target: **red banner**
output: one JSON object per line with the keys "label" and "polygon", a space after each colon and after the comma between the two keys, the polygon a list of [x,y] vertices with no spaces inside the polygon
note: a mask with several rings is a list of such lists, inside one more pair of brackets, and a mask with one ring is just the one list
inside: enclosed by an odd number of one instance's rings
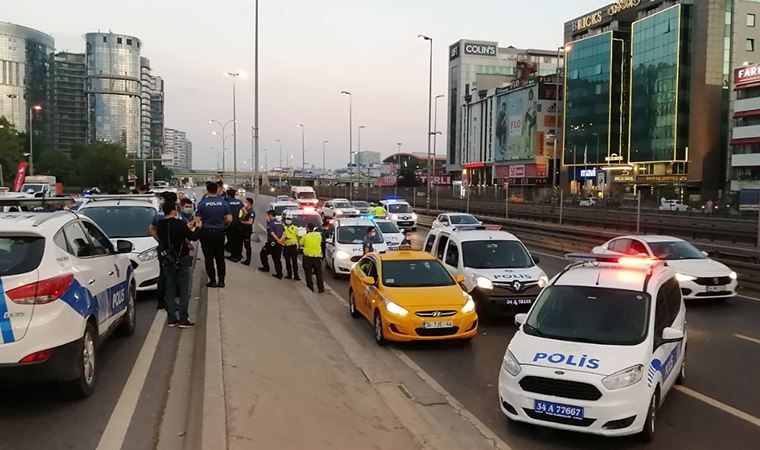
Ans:
{"label": "red banner", "polygon": [[21,162],[18,167],[17,172],[15,177],[12,192],[20,192],[24,181],[28,164],[27,162]]}

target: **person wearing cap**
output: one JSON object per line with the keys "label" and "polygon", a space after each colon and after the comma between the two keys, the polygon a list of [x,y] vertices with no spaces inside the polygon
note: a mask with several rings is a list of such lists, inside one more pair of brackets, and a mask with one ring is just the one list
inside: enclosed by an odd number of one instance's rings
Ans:
{"label": "person wearing cap", "polygon": [[224,255],[225,233],[225,226],[232,222],[232,218],[229,205],[220,195],[218,184],[209,181],[206,186],[207,190],[206,197],[199,202],[195,216],[195,221],[201,221],[202,225],[200,240],[204,256],[206,272],[209,280],[207,286],[213,288],[221,288],[225,287],[226,268]]}
{"label": "person wearing cap", "polygon": [[298,264],[298,246],[299,238],[298,234],[299,230],[297,226],[293,222],[293,218],[288,216],[284,218],[284,248],[283,253],[285,261],[286,273],[285,279],[289,279],[300,280]]}
{"label": "person wearing cap", "polygon": [[324,285],[322,269],[322,259],[323,253],[322,248],[323,240],[322,233],[316,229],[312,222],[307,225],[307,232],[304,236],[300,238],[300,244],[303,248],[303,264],[306,284],[309,289],[314,291],[313,279],[312,275],[316,275],[317,288],[319,293],[324,293]]}
{"label": "person wearing cap", "polygon": [[258,271],[269,272],[270,268],[268,260],[268,255],[272,256],[275,272],[273,276],[279,279],[283,279],[282,268],[282,252],[284,240],[284,228],[282,224],[276,220],[276,212],[270,209],[267,213],[267,242],[262,248],[260,254],[261,266]]}
{"label": "person wearing cap", "polygon": [[226,200],[229,207],[232,218],[232,222],[228,226],[226,230],[228,249],[230,253],[230,260],[233,262],[240,262],[242,259],[242,245],[243,245],[240,220],[240,214],[243,208],[243,204],[240,200],[236,198],[236,190],[230,187],[226,192]]}

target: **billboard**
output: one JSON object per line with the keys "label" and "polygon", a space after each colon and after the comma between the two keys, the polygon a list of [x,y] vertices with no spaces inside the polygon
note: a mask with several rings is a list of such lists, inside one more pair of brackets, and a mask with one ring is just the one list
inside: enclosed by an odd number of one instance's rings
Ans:
{"label": "billboard", "polygon": [[[537,136],[538,100],[536,85],[510,93],[501,97],[506,99],[498,108],[497,117],[501,118],[503,112],[506,123],[497,123],[497,140],[500,124],[502,135],[506,134],[506,152],[502,161],[534,159]],[[499,142],[503,142],[504,138]]]}

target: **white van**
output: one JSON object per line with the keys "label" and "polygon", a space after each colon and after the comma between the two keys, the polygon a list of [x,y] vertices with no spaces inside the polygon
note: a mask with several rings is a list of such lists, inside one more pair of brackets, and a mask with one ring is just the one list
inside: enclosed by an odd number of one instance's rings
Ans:
{"label": "white van", "polygon": [[528,311],[539,292],[549,281],[545,273],[537,264],[539,259],[532,255],[518,238],[508,232],[488,229],[480,225],[461,226],[437,228],[429,232],[423,250],[437,257],[453,276],[462,275],[466,278],[462,285],[476,302],[479,314],[511,315]]}
{"label": "white van", "polygon": [[309,186],[291,186],[291,194],[292,198],[296,200],[301,208],[317,208],[318,204],[318,199],[313,187]]}
{"label": "white van", "polygon": [[515,321],[520,327],[509,344],[500,369],[498,390],[501,409],[508,419],[554,428],[608,436],[621,436],[639,433],[647,440],[653,440],[658,408],[676,383],[682,383],[685,377],[686,353],[686,311],[676,274],[666,262],[644,256],[590,255],[568,255],[568,259],[577,261],[558,274],[541,293],[528,314],[517,314]]}

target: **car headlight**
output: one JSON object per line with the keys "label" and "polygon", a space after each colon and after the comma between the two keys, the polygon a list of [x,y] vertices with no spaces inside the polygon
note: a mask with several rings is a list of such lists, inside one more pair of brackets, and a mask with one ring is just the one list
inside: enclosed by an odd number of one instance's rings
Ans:
{"label": "car headlight", "polygon": [[413,220],[417,220],[417,215],[416,213],[412,213],[411,216]]}
{"label": "car headlight", "polygon": [[680,282],[694,281],[696,278],[696,277],[683,274],[679,273],[676,274],[676,279]]}
{"label": "car headlight", "polygon": [[630,386],[640,381],[643,375],[643,365],[637,365],[618,372],[607,377],[602,380],[603,385],[610,390],[615,390]]}
{"label": "car headlight", "polygon": [[733,280],[737,280],[738,277],[736,272],[732,271],[729,275],[729,278]]}
{"label": "car headlight", "polygon": [[484,289],[490,290],[493,289],[493,285],[492,281],[484,277],[480,276],[479,275],[476,279],[477,288],[478,287]]}
{"label": "car headlight", "polygon": [[461,309],[462,314],[463,313],[469,313],[475,310],[476,305],[471,296],[467,295],[467,300],[465,304]]}
{"label": "car headlight", "polygon": [[544,274],[539,277],[538,284],[539,288],[543,288],[548,284],[549,280],[547,275]]}
{"label": "car headlight", "polygon": [[348,259],[350,258],[350,254],[344,251],[340,250],[338,250],[335,254],[336,258],[339,259]]}
{"label": "car headlight", "polygon": [[137,259],[142,262],[144,262],[152,260],[157,258],[158,256],[158,252],[157,247],[155,247],[144,251],[137,256]]}
{"label": "car headlight", "polygon": [[389,313],[400,316],[405,316],[409,313],[406,309],[400,306],[389,299],[385,299],[385,303],[386,309]]}
{"label": "car headlight", "polygon": [[336,210],[335,213],[335,215],[339,215],[343,214],[343,212],[339,210]]}
{"label": "car headlight", "polygon": [[392,214],[391,217],[392,220],[398,220],[399,216],[396,214]]}
{"label": "car headlight", "polygon": [[517,376],[521,371],[521,366],[517,360],[512,353],[508,350],[505,355],[503,360],[502,369],[512,376]]}

